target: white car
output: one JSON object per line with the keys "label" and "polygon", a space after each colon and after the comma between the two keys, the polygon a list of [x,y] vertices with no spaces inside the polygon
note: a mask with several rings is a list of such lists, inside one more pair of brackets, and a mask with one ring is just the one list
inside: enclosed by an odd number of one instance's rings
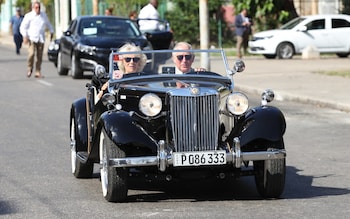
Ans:
{"label": "white car", "polygon": [[268,58],[275,58],[276,56],[281,59],[288,59],[292,58],[294,54],[301,54],[305,48],[311,46],[321,53],[335,53],[340,57],[347,57],[350,53],[350,15],[335,14],[333,15],[315,15],[298,17],[285,24],[279,29],[260,32],[254,34],[252,40],[249,41],[249,52],[252,54],[261,54]]}

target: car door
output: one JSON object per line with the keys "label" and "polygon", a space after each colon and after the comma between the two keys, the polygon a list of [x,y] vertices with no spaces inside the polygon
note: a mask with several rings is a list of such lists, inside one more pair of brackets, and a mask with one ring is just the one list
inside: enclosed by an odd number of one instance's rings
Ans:
{"label": "car door", "polygon": [[329,49],[331,49],[331,51],[338,52],[349,52],[350,44],[350,38],[347,36],[350,36],[350,21],[343,18],[337,18],[335,17],[330,19],[330,36],[332,43],[333,47]]}
{"label": "car door", "polygon": [[61,38],[60,46],[61,54],[62,66],[64,66],[66,68],[70,68],[71,66],[71,53],[73,49],[75,38],[77,26],[77,20],[73,20],[70,25],[68,29],[64,32],[62,37]]}
{"label": "car door", "polygon": [[332,46],[330,41],[330,37],[329,32],[326,27],[326,23],[327,23],[325,18],[315,18],[311,20],[307,20],[296,27],[297,31],[293,41],[295,41],[296,48],[296,52],[301,52],[306,48],[310,46],[312,46],[319,50],[320,52],[325,51],[326,51],[328,47]]}

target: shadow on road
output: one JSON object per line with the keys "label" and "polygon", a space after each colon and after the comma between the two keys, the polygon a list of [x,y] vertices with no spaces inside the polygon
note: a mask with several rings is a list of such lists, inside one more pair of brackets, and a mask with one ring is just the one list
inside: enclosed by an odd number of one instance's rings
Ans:
{"label": "shadow on road", "polygon": [[[192,202],[197,201],[213,201],[236,200],[263,200],[257,192],[253,175],[236,179],[230,178],[222,180],[220,179],[183,180],[179,181],[173,181],[155,180],[151,182],[146,180],[143,178],[130,178],[129,183],[129,193],[127,202],[155,202],[168,200],[177,201],[188,201]],[[345,188],[328,187],[312,186],[313,179],[320,177],[303,175],[299,174],[300,170],[292,166],[288,166],[287,171],[285,189],[280,199],[306,199],[327,196],[331,196],[346,195],[350,193],[350,190]],[[99,174],[94,174],[94,178],[99,178]],[[326,175],[321,177],[332,177],[332,175]]]}

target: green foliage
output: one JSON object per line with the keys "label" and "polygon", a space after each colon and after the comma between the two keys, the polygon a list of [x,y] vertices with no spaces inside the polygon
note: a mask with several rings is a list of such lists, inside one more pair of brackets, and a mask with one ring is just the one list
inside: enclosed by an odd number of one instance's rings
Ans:
{"label": "green foliage", "polygon": [[[107,0],[103,1],[106,3],[105,6],[107,8],[112,8],[113,10],[113,15],[119,16],[128,17],[129,13],[130,12],[135,10],[135,11],[139,12],[140,9],[150,1],[148,0],[117,0],[119,1],[113,0]],[[159,5],[162,1],[162,0],[157,0],[159,1]]]}
{"label": "green foliage", "polygon": [[23,12],[23,13],[27,13],[27,12],[31,11],[32,7],[31,9],[31,1],[25,0],[17,0],[15,6],[18,7],[22,8]]}
{"label": "green foliage", "polygon": [[270,29],[278,28],[281,24],[285,23],[297,15],[294,9],[292,1],[288,0],[280,1],[282,0],[247,0],[242,2],[242,0],[231,0],[236,9],[237,14],[245,7],[248,11],[248,15],[253,19],[254,23],[254,27],[255,31]]}
{"label": "green foliage", "polygon": [[[18,7],[22,8],[24,13],[30,12],[32,9],[32,5],[31,1],[25,0],[17,0],[15,6]],[[54,0],[40,0],[41,4],[43,4],[46,8],[47,10],[47,7],[52,6],[52,8],[53,8],[54,4]],[[54,11],[46,10],[47,14],[54,13]]]}
{"label": "green foliage", "polygon": [[[190,1],[186,0],[172,0],[173,8],[165,13],[165,18],[170,22],[171,28],[174,33],[174,37],[175,41],[185,41],[190,43],[195,46],[200,44],[199,15],[199,0],[193,0]],[[209,22],[209,27],[210,41],[215,44],[217,42],[218,32],[218,23],[217,14],[222,4],[221,1],[213,0],[208,0]]]}

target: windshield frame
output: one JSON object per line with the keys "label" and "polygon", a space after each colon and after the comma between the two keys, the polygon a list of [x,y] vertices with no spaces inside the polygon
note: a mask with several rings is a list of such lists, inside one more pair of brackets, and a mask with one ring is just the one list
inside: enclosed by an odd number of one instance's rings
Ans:
{"label": "windshield frame", "polygon": [[281,26],[280,29],[285,30],[290,30],[297,26],[298,25],[306,19],[305,17],[297,17],[293,19]]}
{"label": "windshield frame", "polygon": [[[204,82],[216,84],[220,84],[223,86],[228,87],[233,86],[233,82],[230,76],[232,72],[229,68],[226,56],[224,50],[220,49],[202,50],[197,49],[189,50],[152,50],[140,51],[118,52],[117,49],[112,49],[109,60],[109,90],[113,90],[114,88],[122,86],[122,84],[126,84],[133,85],[137,86],[137,83],[143,83],[146,81],[150,83],[165,82],[174,82],[178,81],[189,82]],[[152,57],[155,55],[165,53],[169,55],[174,52],[191,52],[197,55],[204,54],[204,56],[199,58],[204,58],[204,60],[209,57],[212,57],[219,62],[220,65],[224,65],[223,68],[225,72],[213,72],[209,70],[202,71],[198,72],[194,72],[183,74],[169,74],[162,72],[161,73],[159,69],[156,73],[151,74],[143,72],[139,72],[126,74],[123,78],[117,79],[113,79],[112,76],[117,62],[114,57],[119,56],[126,54],[146,54],[147,57]],[[167,60],[169,61],[171,58],[170,56]],[[151,59],[148,59],[148,62],[151,62]]]}

